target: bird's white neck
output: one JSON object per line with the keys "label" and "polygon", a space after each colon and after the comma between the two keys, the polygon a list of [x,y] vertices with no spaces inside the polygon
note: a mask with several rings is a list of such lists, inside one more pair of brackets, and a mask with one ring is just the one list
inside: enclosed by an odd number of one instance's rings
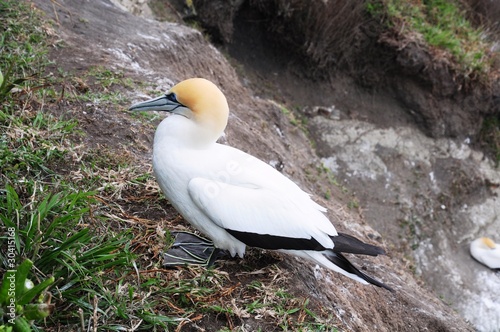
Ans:
{"label": "bird's white neck", "polygon": [[213,145],[222,134],[223,133],[215,133],[211,130],[205,128],[194,121],[185,117],[179,115],[173,114],[163,120],[158,127],[155,134],[154,146],[165,146],[169,145],[181,148],[183,147],[197,149],[204,149]]}

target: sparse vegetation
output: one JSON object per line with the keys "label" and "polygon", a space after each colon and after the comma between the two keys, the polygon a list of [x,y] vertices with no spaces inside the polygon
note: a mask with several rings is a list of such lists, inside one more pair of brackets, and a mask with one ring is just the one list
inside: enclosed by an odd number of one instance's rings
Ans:
{"label": "sparse vegetation", "polygon": [[[2,32],[2,37],[0,40],[0,60],[2,76],[2,81],[0,84],[0,102],[3,102],[12,91],[28,84],[32,89],[36,89],[38,84],[41,84],[40,77],[46,60],[43,56],[45,49],[43,43],[44,34],[38,29],[41,25],[39,19],[32,11],[28,10],[28,5],[21,3],[11,7],[11,1],[2,0],[0,3],[0,17],[2,17],[0,24],[0,28]],[[19,15],[21,9],[23,14]],[[37,84],[32,83],[36,80]]]}
{"label": "sparse vegetation", "polygon": [[[302,122],[301,122],[297,120],[297,116],[294,112],[290,110],[284,105],[277,102],[273,100],[269,100],[269,102],[280,109],[281,113],[287,117],[290,123],[294,126],[299,126],[301,127]],[[304,127],[303,130],[307,130]]]}
{"label": "sparse vegetation", "polygon": [[326,2],[315,2],[311,3],[300,0],[290,1],[253,1],[254,7],[260,10],[266,20],[266,27],[277,43],[285,44],[301,55],[301,59],[310,65],[308,69],[315,75],[321,75],[326,68],[337,65],[351,63],[350,58],[355,50],[352,46],[356,43],[357,29],[365,20],[364,15],[364,1],[358,0],[353,1],[343,0],[334,0]]}
{"label": "sparse vegetation", "polygon": [[347,205],[349,209],[359,209],[360,206],[358,200],[355,198],[352,199],[352,200],[348,202],[348,205]]}
{"label": "sparse vegetation", "polygon": [[425,237],[422,233],[422,222],[418,216],[411,211],[410,210],[410,215],[405,219],[400,221],[400,225],[404,234],[405,241],[408,246],[411,250],[417,250],[419,247],[421,242]]}
{"label": "sparse vegetation", "polygon": [[[481,75],[488,75],[492,62],[491,43],[486,40],[484,31],[473,26],[467,18],[465,10],[461,8],[459,3],[450,0],[409,1],[387,0],[367,2],[367,9],[370,14],[377,17],[383,17],[386,24],[397,32],[422,45],[430,45],[450,54],[453,58],[450,64],[456,64],[459,72],[466,76]],[[446,57],[446,53],[439,55]]]}

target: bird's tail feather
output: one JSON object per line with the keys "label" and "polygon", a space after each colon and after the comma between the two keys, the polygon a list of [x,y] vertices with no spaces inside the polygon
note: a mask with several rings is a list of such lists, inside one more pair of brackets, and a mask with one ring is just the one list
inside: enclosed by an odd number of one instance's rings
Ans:
{"label": "bird's tail feather", "polygon": [[342,274],[352,279],[365,284],[372,284],[376,286],[384,288],[392,292],[394,290],[386,285],[368,276],[360,271],[340,253],[333,252],[332,250],[317,251],[307,250],[281,250],[294,255],[312,260],[326,268]]}
{"label": "bird's tail feather", "polygon": [[334,244],[333,252],[338,253],[343,253],[362,254],[366,255],[375,256],[385,254],[385,252],[382,248],[372,245],[363,242],[354,237],[347,234],[342,233],[338,233],[338,235],[332,237]]}
{"label": "bird's tail feather", "polygon": [[342,273],[354,279],[358,279],[352,277],[352,275],[356,276],[361,279],[368,283],[372,284],[376,286],[384,288],[392,292],[394,291],[393,289],[381,282],[367,275],[362,272],[357,268],[344,256],[340,253],[335,252],[331,251],[325,251],[321,253],[332,263],[339,268],[348,273]]}

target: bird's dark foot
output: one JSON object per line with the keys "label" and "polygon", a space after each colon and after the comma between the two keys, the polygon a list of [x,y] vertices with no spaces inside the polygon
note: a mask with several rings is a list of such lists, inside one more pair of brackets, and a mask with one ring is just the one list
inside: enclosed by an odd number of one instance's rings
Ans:
{"label": "bird's dark foot", "polygon": [[189,265],[197,265],[209,267],[213,265],[216,260],[228,254],[227,251],[216,248],[212,241],[192,233],[181,231],[175,231],[170,233],[174,236],[174,242],[170,248],[164,253],[164,260],[163,265],[166,267],[173,267]]}

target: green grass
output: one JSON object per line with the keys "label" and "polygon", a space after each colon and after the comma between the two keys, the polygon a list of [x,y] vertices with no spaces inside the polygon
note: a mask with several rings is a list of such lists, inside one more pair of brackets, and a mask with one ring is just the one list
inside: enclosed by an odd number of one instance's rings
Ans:
{"label": "green grass", "polygon": [[125,77],[123,71],[117,70],[112,70],[105,68],[101,66],[91,67],[88,73],[89,76],[93,76],[96,80],[102,87],[107,88],[111,87],[114,85],[128,87],[132,87],[133,83],[131,79]]}
{"label": "green grass", "polygon": [[134,83],[130,78],[126,78],[121,70],[113,70],[105,68],[101,66],[90,67],[84,78],[91,85],[95,87],[93,89],[87,88],[82,93],[77,95],[77,99],[95,104],[105,103],[120,104],[124,103],[126,99],[120,90],[112,90],[116,87],[123,88],[131,88]]}
{"label": "green grass", "polygon": [[456,1],[445,0],[408,1],[394,0],[368,1],[367,6],[368,12],[377,17],[385,17],[386,24],[399,33],[417,42],[423,42],[451,54],[461,73],[467,77],[475,75],[484,75],[490,71],[492,60],[492,56],[490,50],[490,45],[483,36],[483,31],[473,26],[467,18],[465,12]]}
{"label": "green grass", "polygon": [[[2,232],[0,236],[0,272],[4,273],[7,268],[7,229],[15,229],[14,247],[17,266],[27,259],[33,261],[33,268],[29,269],[27,277],[34,281],[55,280],[49,289],[57,309],[44,321],[34,321],[32,327],[59,325],[63,321],[76,326],[99,313],[100,319],[94,322],[95,326],[110,324],[109,329],[123,329],[124,320],[130,320],[131,311],[119,292],[109,292],[120,286],[121,278],[128,277],[135,263],[131,248],[133,236],[129,230],[110,226],[109,216],[103,215],[102,191],[87,191],[97,184],[90,181],[75,182],[71,172],[79,171],[75,162],[75,155],[81,152],[74,148],[83,134],[79,129],[78,121],[74,119],[64,119],[54,115],[47,110],[57,98],[65,77],[48,80],[44,68],[50,63],[47,57],[46,36],[43,32],[41,19],[24,2],[1,0],[0,5],[1,26],[4,32],[0,41],[0,69],[4,75],[0,90],[0,170],[0,228]],[[108,87],[126,81],[118,74],[99,70],[91,73],[99,84]],[[164,317],[143,306],[136,313],[150,321],[165,321]],[[117,101],[113,92],[108,94],[101,93],[99,102]],[[142,177],[136,183],[142,185]],[[90,90],[88,99],[93,99]],[[1,317],[0,326],[5,318]]]}
{"label": "green grass", "polygon": [[0,29],[2,33],[0,40],[0,70],[3,74],[3,81],[0,87],[0,103],[14,89],[22,88],[28,86],[37,87],[33,82],[39,83],[40,75],[43,71],[46,59],[42,56],[46,51],[44,45],[44,34],[40,30],[41,22],[37,15],[29,9],[28,5],[23,2],[14,4],[13,1],[2,0],[0,3]]}
{"label": "green grass", "polygon": [[37,113],[19,109],[19,105],[15,105],[13,101],[7,101],[0,110],[0,126],[2,133],[0,137],[0,167],[6,177],[14,177],[19,173],[25,176],[40,176],[50,174],[50,165],[62,160],[67,152],[69,147],[67,136],[74,133],[75,128],[77,124],[74,120],[62,121],[49,114],[41,112]]}

